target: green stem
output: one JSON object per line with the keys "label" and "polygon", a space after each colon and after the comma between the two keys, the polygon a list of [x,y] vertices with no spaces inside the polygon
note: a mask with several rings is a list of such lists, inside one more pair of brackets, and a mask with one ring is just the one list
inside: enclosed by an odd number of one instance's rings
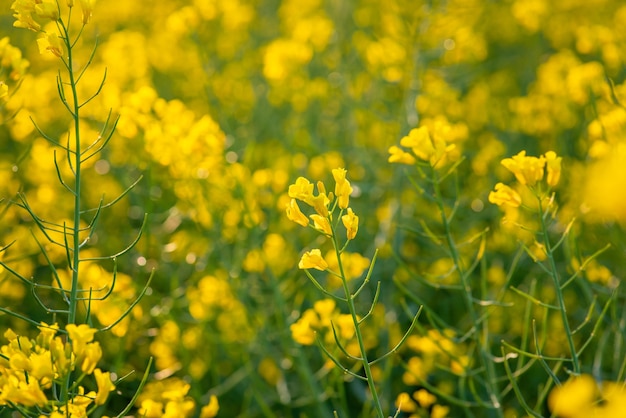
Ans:
{"label": "green stem", "polygon": [[74,166],[75,174],[74,197],[73,236],[73,250],[72,279],[70,295],[70,302],[68,318],[68,323],[73,325],[76,321],[78,282],[79,266],[80,260],[79,253],[80,239],[79,235],[80,227],[81,195],[81,156],[80,133],[79,109],[78,96],[73,71],[72,50],[68,47],[68,72],[72,94],[74,108],[74,112],[73,116],[74,120],[75,140],[75,159]]}
{"label": "green stem", "polygon": [[358,342],[361,355],[361,359],[364,369],[369,387],[377,414],[379,418],[384,418],[384,415],[371,370],[369,360],[368,362],[366,351],[354,302],[354,298],[350,291],[341,259],[341,248],[338,242],[334,226],[331,226],[332,230],[332,239],[336,254],[340,275],[345,296],[355,329],[355,334]]}
{"label": "green stem", "polygon": [[446,214],[443,200],[440,188],[440,180],[435,169],[433,167],[433,181],[435,200],[440,214],[442,225],[444,229],[446,242],[456,269],[460,277],[463,293],[472,325],[474,330],[475,340],[479,348],[480,356],[480,360],[487,374],[487,378],[485,381],[485,386],[489,395],[493,407],[497,412],[498,416],[503,417],[501,405],[494,388],[494,383],[496,376],[493,363],[490,358],[488,350],[488,339],[485,331],[484,337],[480,335],[478,323],[479,317],[474,306],[472,289],[462,265],[460,256],[456,245],[453,238],[448,218]]}
{"label": "green stem", "polygon": [[[67,324],[75,324],[78,304],[78,283],[80,258],[79,254],[80,240],[79,234],[80,230],[81,194],[81,160],[79,104],[75,75],[73,69],[73,54],[71,41],[68,27],[61,20],[58,27],[62,30],[64,43],[67,50],[67,61],[65,64],[69,79],[69,84],[72,95],[72,115],[74,122],[75,140],[74,161],[68,161],[73,168],[75,177],[73,193],[74,195],[73,222],[71,230],[72,238],[71,278],[71,284],[69,298],[69,303]],[[63,402],[68,402],[70,397],[69,390],[72,379],[71,371],[65,378],[65,384],[63,385],[60,400]],[[70,152],[67,158],[71,158]],[[62,80],[59,80],[61,87]]]}
{"label": "green stem", "polygon": [[540,219],[543,241],[550,267],[551,274],[550,274],[554,282],[555,290],[558,304],[569,347],[571,353],[573,366],[575,374],[580,374],[580,365],[571,330],[567,316],[567,312],[561,287],[559,274],[557,268],[553,253],[553,251],[549,237],[545,220],[541,196],[537,195],[539,211],[538,211]]}

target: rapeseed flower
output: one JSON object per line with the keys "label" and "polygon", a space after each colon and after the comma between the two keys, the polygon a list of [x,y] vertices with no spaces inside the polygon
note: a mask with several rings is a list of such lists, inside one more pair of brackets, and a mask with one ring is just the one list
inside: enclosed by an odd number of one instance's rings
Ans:
{"label": "rapeseed flower", "polygon": [[495,190],[490,192],[489,197],[488,195],[489,202],[495,204],[499,206],[505,204],[514,207],[518,207],[522,204],[522,199],[520,195],[515,190],[508,186],[502,183],[497,183],[495,186]]}
{"label": "rapeseed flower", "polygon": [[522,150],[516,155],[511,158],[506,158],[501,161],[501,164],[514,174],[517,180],[523,185],[533,186],[544,177],[544,168],[546,160],[545,157],[538,157],[526,156],[526,151]]}
{"label": "rapeseed flower", "polygon": [[317,269],[323,271],[328,268],[328,264],[323,258],[319,249],[313,249],[307,252],[302,256],[298,266],[301,269],[308,269],[312,268]]}

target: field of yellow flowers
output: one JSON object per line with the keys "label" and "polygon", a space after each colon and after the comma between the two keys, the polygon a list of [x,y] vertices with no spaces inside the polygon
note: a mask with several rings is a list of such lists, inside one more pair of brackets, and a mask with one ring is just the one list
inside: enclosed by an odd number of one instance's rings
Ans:
{"label": "field of yellow flowers", "polygon": [[621,283],[626,271],[626,6],[620,0],[0,0],[0,417],[430,417],[611,417],[626,417],[626,291]]}

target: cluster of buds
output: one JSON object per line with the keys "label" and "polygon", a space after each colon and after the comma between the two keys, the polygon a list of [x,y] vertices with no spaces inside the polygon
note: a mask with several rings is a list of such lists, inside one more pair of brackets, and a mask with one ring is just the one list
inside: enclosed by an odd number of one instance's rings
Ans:
{"label": "cluster of buds", "polygon": [[[88,408],[105,404],[110,392],[116,388],[111,380],[110,373],[101,371],[96,365],[102,356],[102,351],[99,343],[92,341],[96,330],[86,325],[66,325],[67,339],[56,334],[59,330],[58,325],[49,325],[42,322],[39,335],[33,339],[18,335],[9,328],[3,335],[9,342],[0,348],[0,406],[5,405],[22,408],[37,408],[37,410],[48,410],[51,416],[64,416],[86,417]],[[55,398],[59,391],[58,386],[64,385],[66,377],[75,371],[80,371],[81,378],[73,390],[75,398],[64,405]],[[97,391],[86,391],[84,387],[78,384],[84,377],[92,374],[97,386]]]}
{"label": "cluster of buds", "polygon": [[[549,189],[556,186],[560,179],[562,157],[558,157],[555,152],[549,151],[540,157],[526,156],[526,151],[522,151],[511,158],[506,158],[501,161],[501,164],[514,174],[518,182],[522,185],[533,188],[545,179],[545,183]],[[502,183],[496,183],[494,191],[491,191],[488,198],[490,202],[499,206],[504,205],[515,207],[519,207],[522,202],[522,198],[518,192],[509,186]]]}
{"label": "cluster of buds", "polygon": [[[346,178],[346,170],[342,168],[332,169],[335,185],[334,192],[327,193],[325,186],[320,180],[317,184],[318,195],[314,195],[314,184],[304,177],[299,177],[294,184],[289,186],[288,194],[291,199],[286,210],[287,218],[304,227],[311,226],[321,233],[329,237],[335,237],[335,227],[333,223],[333,213],[339,208],[339,216],[346,230],[347,241],[355,238],[358,231],[359,218],[349,206],[349,199],[353,189],[350,183]],[[322,271],[327,269],[328,265],[322,256],[320,249],[314,249],[304,254],[298,266],[302,269],[314,268]],[[308,217],[299,209],[298,200],[315,209],[315,213]]]}

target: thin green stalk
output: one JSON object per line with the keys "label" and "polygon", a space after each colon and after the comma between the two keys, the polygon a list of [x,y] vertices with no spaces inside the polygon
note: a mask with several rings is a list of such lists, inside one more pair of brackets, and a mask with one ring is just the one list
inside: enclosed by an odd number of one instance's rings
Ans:
{"label": "thin green stalk", "polygon": [[493,406],[497,412],[498,416],[502,417],[501,405],[493,386],[496,379],[494,365],[490,358],[486,348],[488,341],[480,335],[478,326],[479,318],[475,308],[472,293],[472,289],[462,264],[458,250],[453,238],[448,218],[446,214],[440,187],[440,180],[434,168],[433,169],[433,181],[435,201],[440,213],[442,225],[444,229],[446,242],[450,252],[451,257],[460,277],[464,296],[470,318],[476,336],[475,340],[479,348],[480,358],[482,365],[486,371],[487,375],[487,379],[485,379],[485,385]]}
{"label": "thin green stalk", "polygon": [[332,239],[336,254],[340,275],[345,296],[355,329],[355,333],[359,346],[362,362],[365,372],[368,384],[373,401],[375,409],[379,418],[385,418],[373,378],[369,362],[367,358],[366,350],[361,331],[359,321],[354,303],[354,298],[349,288],[341,259],[341,253],[334,226],[332,226]]}
{"label": "thin green stalk", "polygon": [[552,247],[549,237],[545,220],[541,196],[537,195],[540,221],[543,240],[550,268],[551,276],[553,280],[558,304],[570,351],[575,375],[576,374],[580,374],[580,365],[577,351],[575,347],[569,323],[558,271],[557,269]]}
{"label": "thin green stalk", "polygon": [[[72,273],[69,297],[69,303],[67,324],[75,324],[78,304],[78,285],[80,256],[79,252],[80,242],[79,234],[80,230],[81,200],[81,157],[80,134],[80,125],[79,114],[80,108],[76,83],[73,67],[73,53],[72,49],[73,45],[70,38],[69,29],[69,19],[67,27],[62,21],[59,21],[59,27],[62,31],[63,35],[63,40],[67,49],[67,61],[63,61],[67,70],[72,97],[72,108],[71,112],[74,122],[75,140],[74,161],[68,161],[74,172],[74,188],[73,193],[74,197],[73,220],[73,224],[71,229],[72,237],[72,257],[70,266]],[[69,389],[72,378],[69,372],[62,388],[61,399],[62,402],[67,402],[69,398]],[[62,81],[59,79],[59,88],[62,89]],[[72,154],[68,152],[68,159]]]}

